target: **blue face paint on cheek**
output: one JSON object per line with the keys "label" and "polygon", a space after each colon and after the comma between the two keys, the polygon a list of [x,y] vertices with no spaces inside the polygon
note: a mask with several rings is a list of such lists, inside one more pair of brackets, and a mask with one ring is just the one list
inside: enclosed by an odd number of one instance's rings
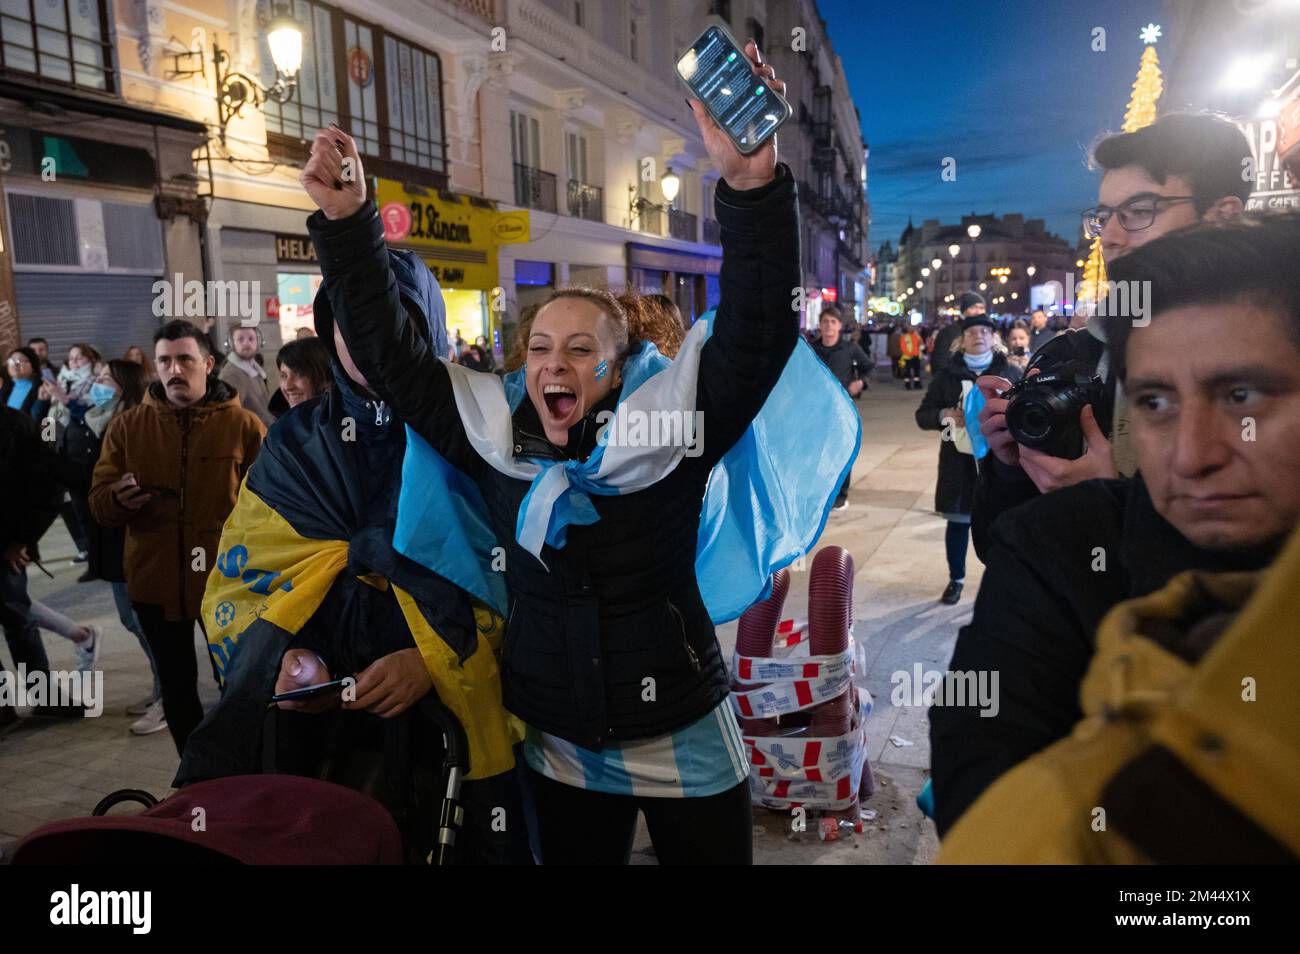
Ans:
{"label": "blue face paint on cheek", "polygon": [[594,375],[596,380],[601,380],[608,372],[608,365],[606,360],[602,360],[595,368],[595,372]]}

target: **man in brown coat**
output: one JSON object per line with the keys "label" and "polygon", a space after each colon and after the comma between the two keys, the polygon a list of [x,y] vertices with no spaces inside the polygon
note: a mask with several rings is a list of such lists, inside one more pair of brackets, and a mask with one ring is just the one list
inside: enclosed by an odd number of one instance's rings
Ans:
{"label": "man in brown coat", "polygon": [[157,663],[167,724],[179,752],[204,713],[198,697],[194,632],[204,588],[225,520],[233,508],[243,478],[260,449],[266,429],[257,416],[242,407],[234,390],[211,375],[214,363],[207,337],[194,325],[177,319],[163,326],[154,336],[158,381],[151,386],[143,403],[119,415],[106,432],[88,500],[94,517],[102,526],[126,526],[124,565],[129,595]]}

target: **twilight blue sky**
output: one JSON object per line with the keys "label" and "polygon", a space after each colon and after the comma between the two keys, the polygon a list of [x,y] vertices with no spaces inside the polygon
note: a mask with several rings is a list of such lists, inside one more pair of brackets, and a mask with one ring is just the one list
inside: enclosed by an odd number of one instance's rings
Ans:
{"label": "twilight blue sky", "polygon": [[[1163,23],[1160,0],[934,0],[901,3],[876,0],[817,0],[833,46],[842,59],[870,150],[868,188],[872,211],[870,242],[873,251],[888,238],[895,244],[909,217],[954,222],[963,214],[1017,212],[1046,219],[1048,228],[1074,244],[1079,238],[1078,212],[1096,201],[1096,177],[1086,169],[1087,149],[1099,133],[1120,127],[1143,47],[1138,32],[1149,22]],[[956,159],[956,181],[941,181],[941,161],[949,155]],[[1106,28],[1106,52],[1092,51],[1093,28]],[[1162,67],[1167,43],[1161,41]]]}

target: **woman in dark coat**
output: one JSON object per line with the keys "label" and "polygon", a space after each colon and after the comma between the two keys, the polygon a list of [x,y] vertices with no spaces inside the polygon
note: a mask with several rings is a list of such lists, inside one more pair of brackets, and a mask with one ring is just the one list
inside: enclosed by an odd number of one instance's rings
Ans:
{"label": "woman in dark coat", "polygon": [[[1009,364],[992,322],[986,315],[969,316],[962,323],[962,336],[949,356],[934,356],[934,376],[916,414],[916,421],[922,429],[944,431],[940,447],[935,509],[947,519],[946,544],[950,580],[941,598],[943,603],[951,605],[959,602],[963,586],[973,498],[977,474],[975,459],[961,431],[967,425],[962,409],[965,396],[963,382],[970,381],[972,388],[977,377],[986,374],[998,375],[1015,382],[1021,378],[1021,369]],[[968,426],[979,427],[973,420]]]}
{"label": "woman in dark coat", "polygon": [[[713,466],[745,433],[775,385],[798,339],[798,313],[790,309],[790,289],[800,283],[796,189],[790,168],[777,164],[773,142],[744,157],[694,102],[705,145],[722,175],[715,201],[722,238],[721,298],[708,340],[699,346],[694,403],[709,427],[698,457],[683,458],[662,476],[632,493],[590,495],[590,512],[540,549],[540,558],[517,541],[517,527],[531,481],[513,476],[516,460],[545,462],[551,468],[591,459],[602,414],[618,405],[624,362],[637,343],[629,339],[629,314],[610,294],[589,289],[560,290],[538,310],[529,333],[524,393],[510,422],[513,439],[494,464],[480,454],[453,392],[453,379],[470,388],[483,376],[450,371],[417,336],[390,277],[379,212],[366,198],[361,170],[339,190],[343,160],[359,163],[351,140],[335,128],[318,134],[301,180],[321,209],[308,222],[325,280],[315,308],[329,310],[360,373],[394,413],[477,485],[504,556],[504,570],[512,604],[503,646],[502,683],[505,706],[529,726],[525,755],[535,798],[543,863],[627,863],[639,811],[644,813],[660,863],[749,863],[752,859],[752,821],[745,759],[733,760],[735,733],[726,668],[694,569],[705,486]],[[750,46],[753,73],[779,92],[785,88]]]}

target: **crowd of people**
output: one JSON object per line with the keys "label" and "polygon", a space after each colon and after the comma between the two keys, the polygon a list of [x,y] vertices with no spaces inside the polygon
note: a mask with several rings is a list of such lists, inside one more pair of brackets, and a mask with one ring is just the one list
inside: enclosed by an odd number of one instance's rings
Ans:
{"label": "crowd of people", "polygon": [[[688,329],[668,298],[562,288],[523,318],[514,351],[499,370],[487,341],[448,340],[442,299],[430,272],[412,253],[390,250],[352,138],[334,126],[317,134],[301,182],[318,209],[307,222],[324,278],[313,330],[276,352],[279,388],[271,391],[259,329],[235,327],[220,361],[209,330],[177,319],[117,360],[79,342],[56,367],[40,338],[8,354],[3,394],[4,632],[14,661],[48,669],[39,626],[76,642],[81,665],[93,668],[104,633],[62,618],[26,595],[26,572],[61,504],[93,578],[110,583],[122,626],[138,639],[154,679],[133,731],[169,731],[181,760],[178,784],[257,770],[255,741],[272,696],[352,679],[352,692],[278,702],[304,752],[346,713],[369,712],[369,744],[388,747],[390,727],[432,693],[461,718],[473,753],[465,803],[468,841],[485,861],[527,858],[520,827],[494,827],[490,805],[527,815],[532,854],[547,863],[626,863],[640,812],[661,863],[748,863],[752,858],[750,783],[727,670],[695,567],[710,476],[750,429],[799,346],[799,320],[787,292],[801,281],[796,184],[770,144],[744,155],[692,104],[720,180],[715,203],[723,250],[720,306],[707,328]],[[1300,520],[1300,292],[1294,263],[1300,215],[1244,216],[1250,146],[1235,125],[1213,115],[1179,114],[1098,143],[1099,205],[1084,212],[1085,231],[1100,238],[1111,281],[1148,283],[1150,311],[1142,316],[1081,307],[1062,330],[1042,310],[999,327],[976,292],[961,295],[957,317],[932,327],[891,329],[887,359],[906,390],[924,390],[914,420],[941,435],[934,509],[946,523],[947,605],[961,601],[971,540],[985,568],[970,622],[959,632],[950,670],[999,674],[998,713],[940,702],[930,709],[935,820],[948,861],[1185,858],[1175,836],[1142,839],[1138,829],[1170,805],[1209,805],[1254,834],[1223,852],[1280,843],[1247,794],[1195,784],[1205,735],[1166,733],[1158,757],[1136,742],[1108,763],[1072,734],[1081,723],[1146,725],[1171,689],[1188,683],[1219,640],[1250,646],[1269,637],[1243,606],[1279,595],[1262,581]],[[707,418],[709,436],[696,455],[664,446],[618,455],[599,443],[599,415],[630,406],[649,368],[666,369],[659,395]],[[1145,607],[1168,624],[1142,631],[1181,661],[1181,669],[1129,671],[1122,696],[1098,705],[1087,691],[1105,656],[1098,634],[1120,605]],[[1077,437],[1069,452],[1026,444],[1008,422],[1012,393],[1063,378],[1092,395],[1054,422]],[[871,387],[871,339],[827,304],[808,344],[853,401]],[[1087,839],[1087,811],[1041,810],[1085,759],[1107,784],[1116,840]],[[1215,758],[1232,753],[1237,784],[1263,773],[1245,715],[1213,736]],[[222,699],[206,716],[197,695],[196,623],[206,635]],[[430,481],[417,519],[402,511],[412,460]],[[778,91],[784,86],[750,45],[755,74]],[[847,506],[848,476],[826,489],[829,507]],[[1209,600],[1230,572],[1234,599]]]}

